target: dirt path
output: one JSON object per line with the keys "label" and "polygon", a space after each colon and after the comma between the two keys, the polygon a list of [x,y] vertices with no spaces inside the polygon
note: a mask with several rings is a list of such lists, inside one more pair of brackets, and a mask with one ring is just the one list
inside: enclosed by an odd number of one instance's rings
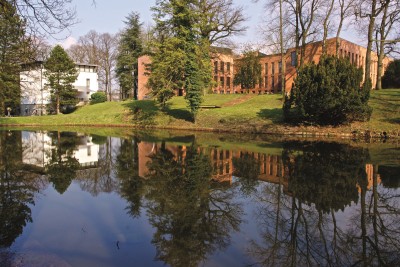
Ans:
{"label": "dirt path", "polygon": [[243,96],[233,100],[225,103],[220,106],[224,107],[227,107],[236,105],[247,101],[253,97],[252,95],[247,94]]}

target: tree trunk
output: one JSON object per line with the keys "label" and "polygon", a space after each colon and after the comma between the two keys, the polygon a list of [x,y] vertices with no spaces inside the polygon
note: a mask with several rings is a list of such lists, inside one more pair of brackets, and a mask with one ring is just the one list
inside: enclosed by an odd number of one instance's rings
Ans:
{"label": "tree trunk", "polygon": [[322,44],[322,54],[324,57],[327,53],[327,47],[326,42],[328,34],[328,24],[331,13],[333,9],[334,4],[334,0],[332,0],[329,7],[328,12],[325,18],[324,17],[324,22],[323,24],[324,30]]}
{"label": "tree trunk", "polygon": [[372,0],[371,7],[371,14],[368,15],[370,19],[369,21],[368,30],[368,41],[366,54],[365,63],[365,75],[364,84],[369,78],[371,81],[371,55],[373,39],[373,35],[375,22],[376,10],[377,1],[376,0]]}

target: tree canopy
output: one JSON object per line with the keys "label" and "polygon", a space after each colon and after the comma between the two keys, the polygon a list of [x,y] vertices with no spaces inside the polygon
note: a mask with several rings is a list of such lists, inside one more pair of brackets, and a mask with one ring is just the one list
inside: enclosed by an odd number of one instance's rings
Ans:
{"label": "tree canopy", "polygon": [[284,116],[287,121],[304,122],[310,123],[335,125],[358,120],[369,120],[372,110],[368,105],[370,90],[367,86],[360,87],[363,77],[362,69],[358,68],[351,64],[349,60],[344,58],[331,57],[323,57],[318,64],[312,63],[306,65],[299,69],[290,97],[287,97],[284,106]]}
{"label": "tree canopy", "polygon": [[28,38],[25,37],[25,24],[22,19],[18,16],[14,7],[6,1],[5,3],[2,3],[0,10],[0,34],[1,38],[0,47],[0,116],[5,115],[6,108],[10,107],[13,110],[17,109],[20,101],[20,90],[19,77],[20,65],[28,58],[30,46],[30,42]]}
{"label": "tree canopy", "polygon": [[56,45],[51,52],[49,59],[43,64],[46,70],[44,74],[48,81],[47,87],[48,86],[52,95],[52,100],[54,100],[55,108],[57,114],[61,113],[60,112],[60,105],[73,105],[77,104],[78,100],[76,96],[76,89],[74,89],[73,84],[76,80],[78,75],[78,72],[75,64],[65,51],[60,45]]}
{"label": "tree canopy", "polygon": [[118,52],[116,66],[116,74],[119,81],[122,99],[125,99],[129,97],[137,99],[138,77],[138,58],[143,54],[143,46],[141,36],[143,24],[140,21],[140,17],[139,13],[130,13],[125,21],[126,27],[121,34],[118,47]]}

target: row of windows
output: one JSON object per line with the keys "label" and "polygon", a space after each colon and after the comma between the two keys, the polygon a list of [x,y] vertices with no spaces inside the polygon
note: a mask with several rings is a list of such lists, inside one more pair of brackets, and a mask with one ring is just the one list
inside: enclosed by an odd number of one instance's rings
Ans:
{"label": "row of windows", "polygon": [[340,49],[339,54],[340,57],[347,57],[350,61],[351,63],[356,65],[357,66],[363,66],[364,58],[364,57],[358,54],[354,53],[351,52],[346,50]]}
{"label": "row of windows", "polygon": [[[214,76],[214,80],[216,84],[217,84],[221,87],[225,87],[225,84],[227,88],[230,88],[231,86],[231,77],[220,77],[218,80],[218,76]],[[225,78],[226,80],[226,85],[225,82]],[[219,80],[219,84],[218,82]]]}
{"label": "row of windows", "polygon": [[231,62],[227,62],[219,61],[221,62],[215,61],[214,62],[214,73],[217,74],[219,73],[217,72],[224,73],[226,68],[226,72],[229,73],[231,72]]}
{"label": "row of windows", "polygon": [[96,67],[92,66],[87,66],[83,65],[78,67],[77,66],[77,70],[79,70],[81,72],[89,72],[93,73],[97,71],[95,71]]}

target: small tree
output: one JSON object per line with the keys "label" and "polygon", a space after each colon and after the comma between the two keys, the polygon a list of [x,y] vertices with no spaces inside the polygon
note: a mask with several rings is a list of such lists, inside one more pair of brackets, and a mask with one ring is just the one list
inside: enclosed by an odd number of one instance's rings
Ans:
{"label": "small tree", "polygon": [[257,51],[253,51],[249,50],[244,52],[243,58],[240,59],[237,64],[237,72],[234,78],[234,85],[240,85],[242,89],[247,89],[247,90],[255,88],[257,84],[260,84],[261,78],[261,67],[259,54]]}
{"label": "small tree", "polygon": [[304,122],[311,123],[336,125],[357,120],[369,120],[372,110],[368,105],[370,86],[364,86],[360,88],[363,75],[361,68],[357,68],[350,63],[348,59],[332,57],[322,57],[319,64],[311,63],[299,69],[290,97],[286,98],[284,106],[284,115],[286,121]]}
{"label": "small tree", "polygon": [[96,92],[91,95],[91,98],[90,103],[93,104],[102,103],[107,101],[107,97],[105,93],[103,92]]}
{"label": "small tree", "polygon": [[383,77],[382,78],[382,88],[386,89],[387,88],[400,88],[400,75],[399,77],[400,71],[400,60],[396,60],[391,62],[390,62],[387,68]]}
{"label": "small tree", "polygon": [[52,50],[48,59],[44,64],[46,71],[44,74],[48,81],[47,87],[48,85],[50,87],[50,91],[52,95],[52,99],[55,103],[56,114],[60,114],[60,105],[76,105],[78,102],[76,95],[77,90],[75,90],[72,84],[76,81],[78,74],[75,64],[65,51],[60,45],[56,45]]}

